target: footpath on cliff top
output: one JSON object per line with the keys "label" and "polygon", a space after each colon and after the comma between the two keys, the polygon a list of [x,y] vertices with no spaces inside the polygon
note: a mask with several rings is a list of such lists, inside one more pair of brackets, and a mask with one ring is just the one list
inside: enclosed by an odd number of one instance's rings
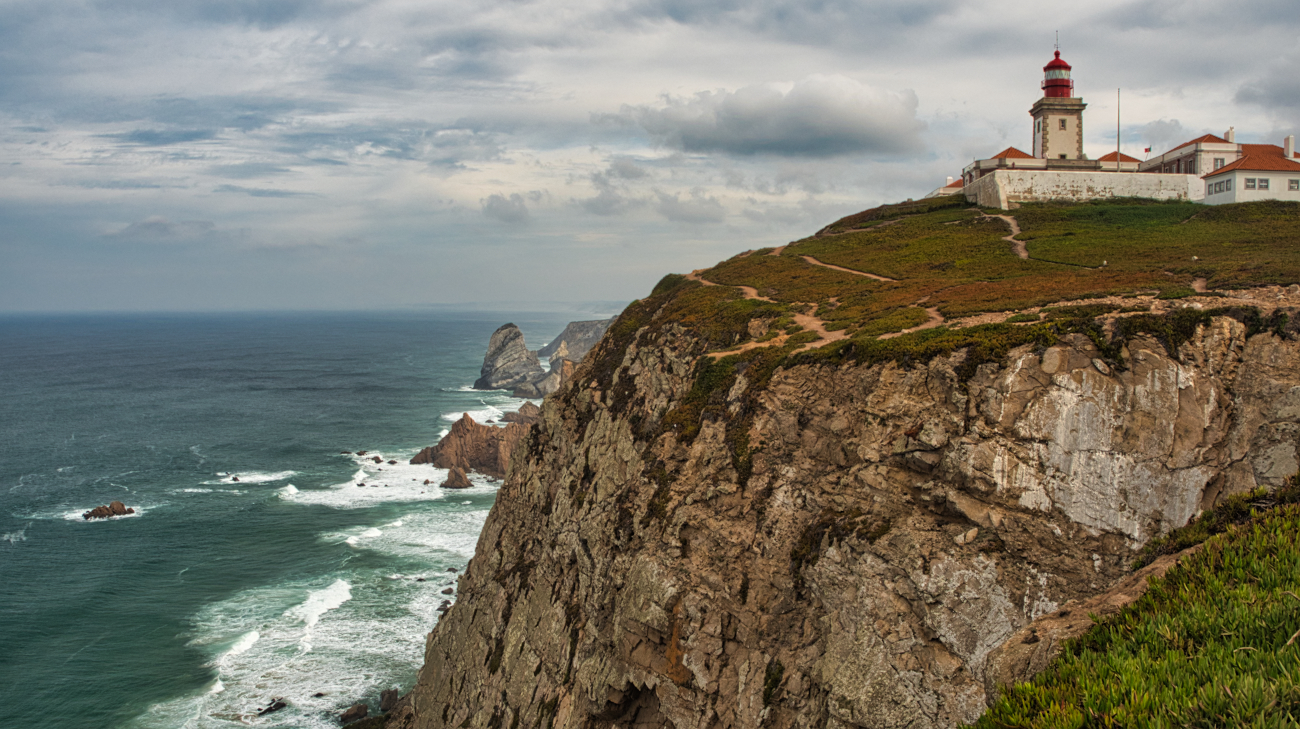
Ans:
{"label": "footpath on cliff top", "polygon": [[[666,278],[622,313],[511,446],[503,484],[452,606],[430,634],[419,683],[384,720],[391,729],[847,727],[1158,726],[1164,713],[1197,727],[1294,721],[1300,706],[1293,669],[1300,642],[1300,488],[1292,478],[1300,459],[1300,204],[1268,202],[1215,207],[1137,200],[1025,205],[1009,214],[972,208],[959,196],[875,207],[785,246],[747,251],[709,268]],[[1226,564],[1246,565],[1259,580],[1223,577]]]}

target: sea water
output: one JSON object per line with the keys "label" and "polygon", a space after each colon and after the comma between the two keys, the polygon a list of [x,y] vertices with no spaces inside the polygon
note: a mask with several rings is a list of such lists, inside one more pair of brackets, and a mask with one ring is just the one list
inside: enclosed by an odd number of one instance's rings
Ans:
{"label": "sea water", "polygon": [[[531,347],[539,347],[583,314],[421,313],[378,314],[0,316],[0,714],[5,725],[95,728],[337,727],[338,711],[360,700],[373,704],[381,689],[410,689],[421,662],[424,642],[472,553],[499,483],[471,474],[473,489],[440,490],[446,471],[407,463],[416,450],[436,442],[464,411],[483,423],[523,404],[506,393],[472,391],[491,331],[507,320],[519,324]],[[86,522],[82,512],[117,499],[136,511],[134,515]],[[263,716],[257,714],[278,698],[288,707]]]}

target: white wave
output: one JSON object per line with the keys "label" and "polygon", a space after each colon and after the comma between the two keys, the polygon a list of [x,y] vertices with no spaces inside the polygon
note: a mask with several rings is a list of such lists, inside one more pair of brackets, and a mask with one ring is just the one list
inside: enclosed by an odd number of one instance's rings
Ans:
{"label": "white wave", "polygon": [[[229,729],[249,725],[303,729],[337,729],[339,712],[356,701],[377,697],[381,689],[405,687],[384,677],[414,675],[422,660],[424,637],[440,615],[436,610],[442,600],[442,581],[389,580],[377,572],[343,574],[324,588],[291,584],[248,590],[205,608],[194,618],[192,645],[214,657],[209,662],[218,675],[201,689],[191,695],[156,704],[128,724],[133,729]],[[257,716],[274,698],[286,701],[287,707],[270,715]],[[306,637],[311,650],[302,650]]]}
{"label": "white wave", "polygon": [[242,635],[229,650],[219,656],[214,663],[219,667],[227,666],[235,658],[251,649],[253,645],[257,643],[261,636],[259,631],[253,630]]}
{"label": "white wave", "polygon": [[490,406],[480,409],[461,410],[445,413],[441,416],[442,419],[454,422],[460,420],[467,413],[476,423],[485,424],[490,420],[497,421],[505,412],[495,407]]}
{"label": "white wave", "polygon": [[[367,508],[378,504],[442,500],[448,493],[438,485],[446,480],[448,473],[446,469],[433,468],[426,464],[414,465],[405,460],[391,466],[386,461],[381,464],[363,464],[349,481],[321,489],[292,488],[286,487],[279,490],[278,498],[296,503],[321,505],[342,509]],[[499,485],[498,480],[472,473],[470,480],[474,487],[460,493],[481,494],[493,492]]]}
{"label": "white wave", "polygon": [[344,603],[352,599],[351,584],[339,578],[327,588],[310,593],[307,600],[301,604],[285,612],[284,615],[301,619],[305,625],[305,631],[299,642],[302,652],[312,652],[312,631],[324,614],[339,607]]}
{"label": "white wave", "polygon": [[13,545],[27,540],[26,533],[27,528],[32,525],[29,523],[21,529],[14,532],[6,533],[0,536],[0,541],[6,541]]}
{"label": "white wave", "polygon": [[258,484],[284,480],[296,475],[296,471],[285,471],[268,473],[264,472],[251,471],[220,474],[217,480],[202,481],[202,485],[215,485],[237,483],[245,483]]}

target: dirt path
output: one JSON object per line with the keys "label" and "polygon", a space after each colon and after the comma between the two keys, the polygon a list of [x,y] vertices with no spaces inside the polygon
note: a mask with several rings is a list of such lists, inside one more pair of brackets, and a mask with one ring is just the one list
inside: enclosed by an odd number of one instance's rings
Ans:
{"label": "dirt path", "polygon": [[825,263],[809,255],[802,255],[801,258],[806,262],[812,265],[864,277],[883,282],[894,282],[897,280],[865,272]]}
{"label": "dirt path", "polygon": [[926,308],[929,319],[920,325],[899,331],[880,335],[878,339],[889,339],[906,334],[928,329],[935,328],[944,324],[945,320],[937,307]]}
{"label": "dirt path", "polygon": [[1013,250],[1020,259],[1028,260],[1029,256],[1024,242],[1016,239],[1021,232],[1017,222],[1013,216],[1007,215],[990,215],[986,214],[981,217],[999,219],[1005,222],[1010,226],[1011,234],[1007,236],[1002,237],[1002,239],[1011,243]]}
{"label": "dirt path", "polygon": [[[848,338],[846,330],[828,331],[824,321],[815,316],[801,313],[793,313],[794,322],[805,330],[818,334],[818,340],[804,345],[795,351],[796,353],[805,351]],[[727,351],[710,353],[707,355],[715,359],[751,350],[759,347],[780,346],[788,340],[790,335],[782,334],[775,338],[762,342],[752,341]],[[762,296],[752,287],[740,285],[732,287],[740,290],[744,298],[774,303],[772,299]],[[685,277],[706,286],[718,286],[719,284],[707,280],[700,276],[698,271],[693,271]]]}

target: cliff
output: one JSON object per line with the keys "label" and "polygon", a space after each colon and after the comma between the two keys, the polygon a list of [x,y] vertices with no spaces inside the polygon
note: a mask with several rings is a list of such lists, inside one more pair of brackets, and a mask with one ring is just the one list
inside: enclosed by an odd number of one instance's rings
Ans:
{"label": "cliff", "polygon": [[599,341],[612,320],[571,321],[558,336],[538,352],[538,357],[549,359],[554,367],[556,361],[563,359],[579,362]]}
{"label": "cliff", "polygon": [[[389,727],[949,727],[978,718],[999,682],[1021,680],[1046,658],[1009,655],[1007,640],[1027,641],[1025,628],[1075,599],[1086,605],[1128,576],[1135,549],[1232,493],[1281,485],[1300,464],[1300,347],[1293,324],[1300,288],[1256,287],[1215,297],[1168,299],[1216,281],[1258,275],[1212,261],[1181,278],[1168,270],[1182,250],[1149,264],[1155,244],[1114,267],[1066,276],[1014,248],[975,210],[900,219],[851,241],[842,237],[741,256],[690,277],[670,277],[621,315],[512,453],[511,466],[452,607],[430,635],[418,684],[389,721]],[[967,236],[975,247],[926,258],[915,254],[942,236]],[[1300,280],[1290,259],[1275,252],[1275,275]],[[1048,309],[1042,304],[1080,293],[1099,298]]]}

